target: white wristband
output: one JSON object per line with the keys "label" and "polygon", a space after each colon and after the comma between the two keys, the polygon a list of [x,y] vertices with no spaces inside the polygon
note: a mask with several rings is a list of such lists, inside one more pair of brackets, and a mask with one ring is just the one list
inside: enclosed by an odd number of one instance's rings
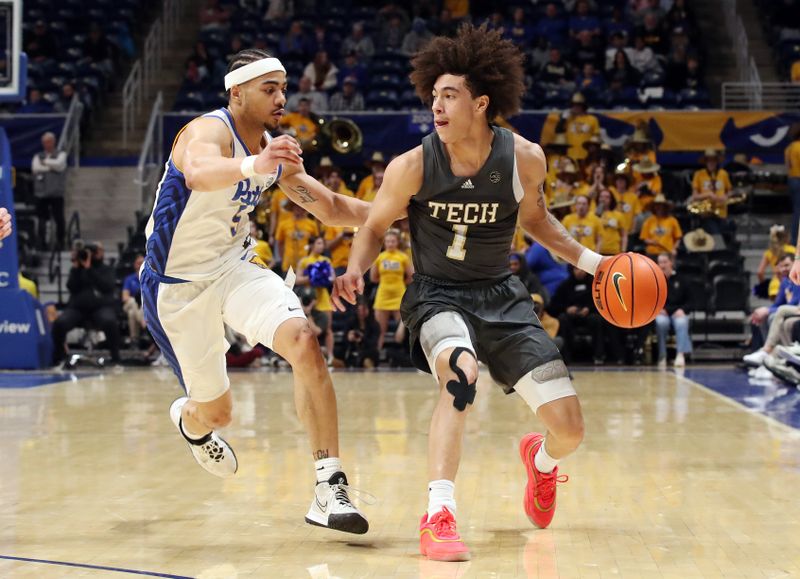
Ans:
{"label": "white wristband", "polygon": [[584,249],[579,258],[577,264],[578,268],[594,276],[598,268],[603,256],[587,248]]}
{"label": "white wristband", "polygon": [[240,170],[244,178],[251,178],[257,174],[254,168],[254,165],[258,156],[252,155],[244,158],[241,163]]}

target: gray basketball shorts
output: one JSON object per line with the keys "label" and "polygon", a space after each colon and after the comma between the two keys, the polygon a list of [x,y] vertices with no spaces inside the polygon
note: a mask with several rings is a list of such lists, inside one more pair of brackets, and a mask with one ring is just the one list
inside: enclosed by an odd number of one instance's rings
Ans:
{"label": "gray basketball shorts", "polygon": [[[488,368],[492,378],[509,394],[520,379],[534,369],[553,360],[562,360],[561,355],[553,341],[542,327],[535,313],[533,301],[526,288],[516,276],[483,282],[455,283],[415,274],[413,283],[407,288],[401,306],[401,317],[410,334],[411,359],[418,369],[432,373],[427,356],[435,345],[426,343],[424,348],[422,330],[426,322],[438,314],[446,312],[457,314],[463,321],[467,329],[474,353]],[[433,333],[440,335],[442,340],[453,339],[463,333],[463,326],[455,322],[451,328],[434,328]],[[446,315],[436,319],[448,320]],[[432,337],[424,336],[429,343]]]}

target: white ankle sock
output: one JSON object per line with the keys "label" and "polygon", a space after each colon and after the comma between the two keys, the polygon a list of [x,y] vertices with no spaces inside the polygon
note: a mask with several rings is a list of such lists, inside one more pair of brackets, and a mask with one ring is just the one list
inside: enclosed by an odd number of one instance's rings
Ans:
{"label": "white ankle sock", "polygon": [[429,481],[429,497],[427,513],[429,518],[436,513],[442,510],[443,507],[447,507],[449,511],[455,515],[456,509],[456,503],[454,497],[454,482],[446,479]]}
{"label": "white ankle sock", "polygon": [[334,473],[342,471],[342,465],[339,457],[332,457],[330,458],[322,459],[315,461],[314,465],[316,470],[317,482],[327,482]]}
{"label": "white ankle sock", "polygon": [[546,441],[543,442],[535,456],[534,461],[536,469],[542,473],[551,473],[560,461],[551,457],[545,450]]}

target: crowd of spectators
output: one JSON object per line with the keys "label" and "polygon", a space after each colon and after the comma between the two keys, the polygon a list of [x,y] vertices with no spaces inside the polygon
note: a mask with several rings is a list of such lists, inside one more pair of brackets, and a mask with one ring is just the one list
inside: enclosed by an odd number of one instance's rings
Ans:
{"label": "crowd of spectators", "polygon": [[[292,94],[298,89],[311,100],[311,112],[411,109],[422,107],[408,80],[409,58],[436,35],[454,35],[460,23],[469,22],[499,31],[526,52],[528,89],[523,107],[530,109],[563,106],[575,91],[581,91],[589,105],[611,108],[707,106],[709,97],[703,83],[701,47],[694,17],[687,0],[551,0],[503,6],[480,2],[438,2],[416,1],[406,5],[388,1],[377,6],[371,3],[271,2],[231,2],[208,0],[199,13],[202,33],[187,63],[184,84],[174,107],[178,110],[208,109],[225,103],[221,81],[230,58],[245,46],[265,49],[281,58],[287,69]],[[290,111],[296,110],[298,102],[287,103]]]}

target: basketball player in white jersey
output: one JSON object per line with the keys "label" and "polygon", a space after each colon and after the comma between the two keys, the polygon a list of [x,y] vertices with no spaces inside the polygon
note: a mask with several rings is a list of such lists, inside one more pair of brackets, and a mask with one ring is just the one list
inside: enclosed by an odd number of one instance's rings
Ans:
{"label": "basketball player in white jersey", "polygon": [[11,235],[12,230],[11,217],[9,213],[6,208],[0,206],[0,240],[1,240]]}
{"label": "basketball player in white jersey", "polygon": [[243,50],[232,60],[224,82],[230,98],[228,107],[198,117],[185,126],[176,137],[147,227],[147,258],[141,271],[142,299],[147,327],[187,393],[171,405],[170,416],[198,463],[209,472],[220,477],[232,476],[239,466],[231,446],[214,432],[231,422],[232,402],[225,362],[224,323],[245,336],[251,344],[261,343],[281,355],[293,367],[296,409],[310,437],[317,476],[315,495],[305,521],[311,524],[358,534],[368,531],[368,521],[351,503],[339,455],[336,400],[331,379],[317,341],[310,329],[299,300],[292,290],[293,279],[282,280],[257,258],[250,249],[248,216],[264,191],[277,181],[289,198],[331,226],[360,226],[365,220],[368,204],[330,192],[303,172],[300,146],[291,136],[272,137],[265,131],[277,128],[285,104],[286,73],[279,60],[260,50]]}

